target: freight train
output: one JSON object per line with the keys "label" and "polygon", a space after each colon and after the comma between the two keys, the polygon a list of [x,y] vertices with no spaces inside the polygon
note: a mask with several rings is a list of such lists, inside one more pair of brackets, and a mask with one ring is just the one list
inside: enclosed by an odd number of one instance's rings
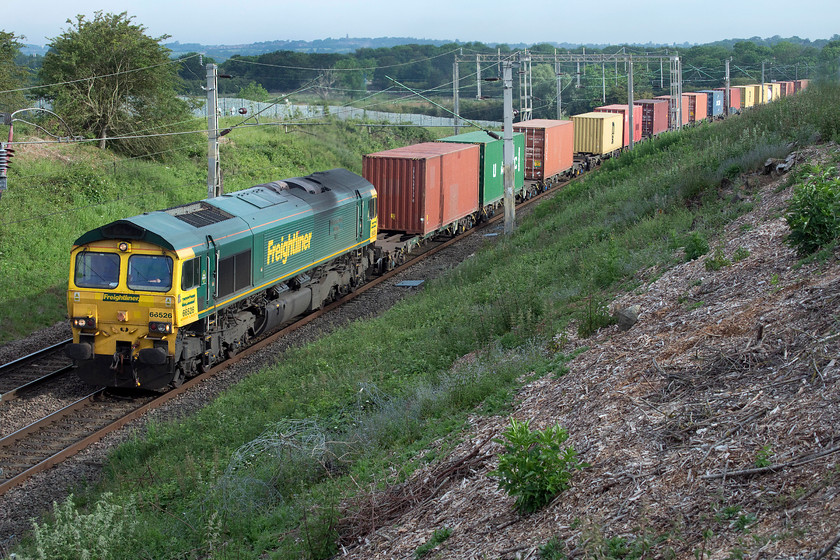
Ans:
{"label": "freight train", "polygon": [[[417,245],[433,236],[458,233],[492,216],[503,205],[503,142],[479,131],[363,156],[362,177],[342,168],[264,184],[222,196],[115,221],[81,235],[71,250],[67,303],[74,341],[65,347],[83,381],[92,385],[167,390],[231,357],[262,334],[353,291],[370,276],[395,267]],[[514,124],[513,186],[517,199],[525,199],[620,152],[629,142],[627,106],[606,106],[565,121],[531,120]],[[651,136],[665,129],[667,101],[641,100],[634,118],[634,135]],[[706,94],[698,94],[687,114],[697,120],[707,106]],[[737,102],[747,102],[762,93],[754,88]]]}

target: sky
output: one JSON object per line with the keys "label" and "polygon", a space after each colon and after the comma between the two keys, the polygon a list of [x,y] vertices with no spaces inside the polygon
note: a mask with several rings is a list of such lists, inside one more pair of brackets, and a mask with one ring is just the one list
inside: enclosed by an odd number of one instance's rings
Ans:
{"label": "sky", "polygon": [[44,45],[70,27],[66,21],[81,13],[90,19],[97,10],[114,13],[126,12],[153,37],[171,35],[165,42],[196,43],[207,45],[230,45],[279,40],[309,40],[345,37],[400,37],[516,44],[551,43],[598,44],[647,43],[706,43],[724,39],[775,36],[827,39],[840,31],[840,9],[836,0],[764,0],[760,2],[721,0],[699,2],[648,0],[640,2],[607,0],[587,4],[598,10],[586,11],[579,8],[582,3],[565,0],[482,0],[295,0],[246,0],[238,2],[227,0],[97,0],[40,0],[34,5],[9,1],[0,13],[0,30],[25,36],[24,44]]}

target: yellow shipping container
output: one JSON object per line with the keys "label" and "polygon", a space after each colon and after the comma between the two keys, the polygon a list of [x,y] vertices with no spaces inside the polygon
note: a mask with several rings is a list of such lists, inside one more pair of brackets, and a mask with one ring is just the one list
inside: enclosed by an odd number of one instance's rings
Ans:
{"label": "yellow shipping container", "polygon": [[574,124],[574,152],[605,155],[621,148],[623,144],[624,115],[616,113],[591,112],[572,116],[572,120]]}
{"label": "yellow shipping container", "polygon": [[754,106],[755,104],[755,93],[754,86],[733,86],[740,90],[741,94],[740,99],[740,108],[743,109]]}
{"label": "yellow shipping container", "polygon": [[781,85],[778,83],[765,83],[764,94],[764,103],[777,100],[781,95]]}
{"label": "yellow shipping container", "polygon": [[753,93],[754,104],[759,105],[763,103],[764,97],[762,93],[762,88],[761,84],[754,84],[746,86],[747,88],[751,88]]}

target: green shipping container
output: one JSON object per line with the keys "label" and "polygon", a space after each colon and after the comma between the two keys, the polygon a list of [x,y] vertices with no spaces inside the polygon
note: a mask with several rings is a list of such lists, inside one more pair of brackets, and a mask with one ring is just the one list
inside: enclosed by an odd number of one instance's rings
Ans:
{"label": "green shipping container", "polygon": [[[437,141],[441,142],[475,144],[480,146],[479,193],[479,202],[482,207],[495,203],[502,199],[504,194],[504,183],[503,172],[504,164],[503,139],[496,140],[483,131],[478,131],[442,138]],[[514,175],[514,194],[523,194],[525,175],[524,166],[524,133],[513,133],[514,153],[513,161]]]}

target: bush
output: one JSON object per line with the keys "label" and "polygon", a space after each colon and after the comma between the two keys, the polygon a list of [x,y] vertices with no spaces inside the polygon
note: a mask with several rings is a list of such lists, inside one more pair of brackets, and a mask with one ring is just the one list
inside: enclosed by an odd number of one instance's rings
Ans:
{"label": "bush", "polygon": [[732,264],[730,260],[725,255],[722,247],[718,247],[710,258],[709,256],[705,262],[705,268],[710,271],[716,271],[724,267]]}
{"label": "bush", "polygon": [[686,261],[694,260],[705,254],[709,251],[709,247],[708,243],[703,235],[695,231],[689,235],[684,244],[686,257]]}
{"label": "bush", "polygon": [[597,298],[589,297],[587,303],[586,308],[579,313],[578,336],[581,338],[587,338],[595,333],[600,329],[618,323],[618,318],[610,314],[607,304]]}
{"label": "bush", "polygon": [[795,187],[793,196],[789,204],[786,220],[791,231],[785,241],[794,248],[801,257],[812,253],[834,241],[840,233],[840,179],[836,168],[823,169],[818,167],[813,174],[806,178],[803,183]]}
{"label": "bush", "polygon": [[569,482],[574,471],[585,467],[577,459],[577,454],[572,446],[561,449],[561,444],[568,439],[568,432],[558,425],[542,430],[530,430],[529,421],[521,422],[511,419],[511,425],[503,432],[504,439],[493,440],[504,445],[506,452],[499,456],[499,466],[489,475],[499,477],[498,487],[516,498],[515,507],[522,513],[532,513],[550,502],[557,495],[570,487]]}
{"label": "bush", "polygon": [[425,557],[437,546],[445,541],[451,536],[452,532],[450,528],[444,527],[443,529],[434,531],[433,535],[429,541],[419,547],[415,551],[415,558],[419,559]]}
{"label": "bush", "polygon": [[71,559],[76,560],[101,560],[124,557],[125,549],[132,541],[137,528],[136,509],[133,501],[128,501],[124,506],[113,503],[111,494],[105,493],[90,514],[81,514],[74,506],[72,493],[61,505],[53,501],[54,521],[51,525],[34,523],[34,535],[36,546],[36,558],[47,560]]}

